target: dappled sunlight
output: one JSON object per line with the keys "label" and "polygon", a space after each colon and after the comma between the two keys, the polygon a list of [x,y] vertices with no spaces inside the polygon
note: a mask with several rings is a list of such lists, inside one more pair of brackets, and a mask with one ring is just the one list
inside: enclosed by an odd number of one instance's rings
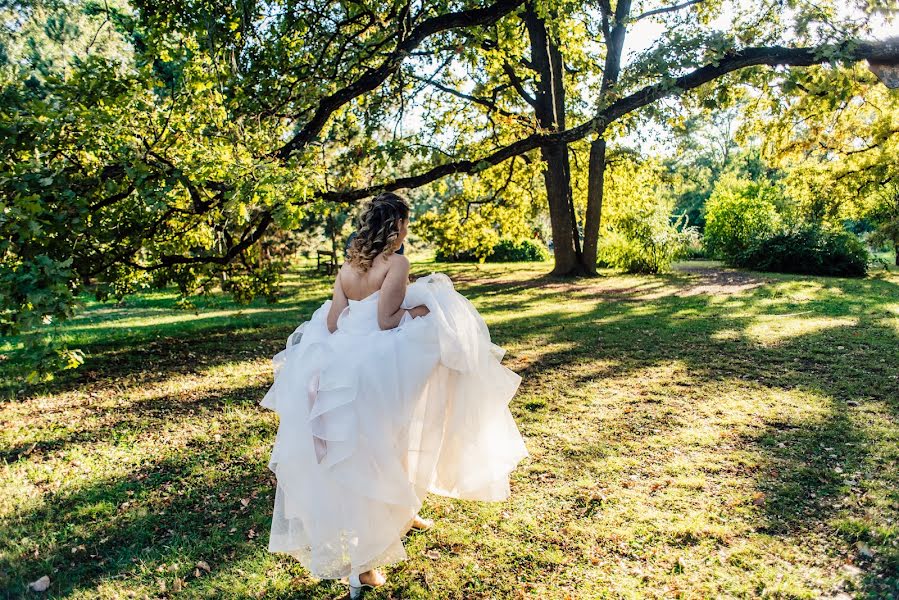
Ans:
{"label": "dappled sunlight", "polygon": [[899,305],[888,307],[888,310],[893,313],[894,316],[885,318],[879,320],[879,324],[885,328],[890,329],[897,335],[899,335]]}
{"label": "dappled sunlight", "polygon": [[[10,404],[0,439],[18,439],[18,445],[6,458],[13,458],[22,453],[39,455],[48,450],[65,447],[68,442],[77,443],[112,433],[127,426],[132,435],[137,435],[147,428],[142,422],[148,419],[178,418],[189,415],[210,401],[213,409],[224,400],[240,396],[250,390],[260,401],[271,375],[270,360],[260,358],[252,361],[243,361],[209,367],[196,373],[186,374],[175,373],[154,381],[145,381],[142,377],[111,383],[107,386],[91,386],[89,391],[78,389],[32,399],[27,403]],[[59,416],[63,412],[67,419],[60,421]]]}
{"label": "dappled sunlight", "polygon": [[[859,319],[855,317],[814,317],[794,315],[760,315],[751,319],[743,331],[745,336],[763,345],[776,344],[790,338],[822,332],[829,329],[848,327],[856,327],[859,323]],[[837,350],[843,349],[837,346]]]}
{"label": "dappled sunlight", "polygon": [[545,338],[541,339],[540,335],[536,335],[523,344],[508,348],[504,364],[514,371],[518,372],[531,369],[546,357],[551,357],[563,352],[571,351],[577,347],[575,343],[571,342],[566,343],[549,341]]}
{"label": "dappled sunlight", "polygon": [[[183,553],[169,544],[161,546],[148,539],[148,547],[132,549],[141,555],[140,563],[133,565],[126,544],[133,543],[126,536],[140,530],[143,536],[159,535],[172,540],[183,539],[190,547],[210,535],[244,538],[247,529],[233,530],[239,519],[233,513],[246,511],[250,503],[259,511],[271,498],[257,497],[258,492],[246,491],[241,501],[241,486],[235,486],[234,473],[230,468],[243,462],[240,457],[250,455],[249,447],[259,446],[259,433],[270,428],[257,422],[250,414],[232,412],[212,421],[197,417],[177,419],[142,433],[138,438],[82,442],[38,464],[47,472],[52,471],[66,480],[57,486],[42,481],[41,495],[14,507],[4,507],[4,518],[15,520],[34,514],[46,519],[62,511],[68,524],[65,538],[57,538],[53,533],[37,530],[15,542],[16,546],[30,550],[33,544],[35,556],[80,558],[80,553],[98,557],[89,568],[128,572],[142,567],[147,559],[171,551],[173,560],[182,562],[183,577],[194,570],[183,563]],[[35,479],[34,470],[20,475],[12,468],[3,475],[4,498],[21,479]],[[264,482],[264,490],[269,488],[263,461],[243,469],[249,481]],[[212,529],[185,529],[175,522],[190,521],[196,513],[202,520],[215,519]],[[217,505],[232,506],[231,510],[222,511]],[[174,575],[165,568],[163,578]],[[124,550],[123,560],[116,557]]]}
{"label": "dappled sunlight", "polygon": [[[391,595],[414,598],[452,596],[462,590],[510,598],[523,588],[526,597],[694,595],[757,595],[759,590],[809,598],[847,583],[840,564],[855,561],[876,575],[874,562],[859,562],[853,536],[863,536],[879,555],[899,534],[885,519],[896,519],[899,410],[894,400],[899,289],[892,281],[811,279],[781,276],[721,274],[722,290],[709,287],[714,274],[680,272],[663,276],[605,276],[587,280],[544,279],[545,265],[453,266],[459,288],[483,313],[495,342],[508,349],[505,364],[522,375],[522,385],[510,406],[531,454],[512,475],[512,497],[502,504],[472,503],[429,496],[423,513],[438,520],[436,530],[408,538],[409,562],[389,570]],[[75,582],[66,597],[83,598],[171,594],[177,584],[185,597],[248,596],[334,598],[346,589],[338,583],[314,582],[293,559],[266,553],[273,485],[266,465],[278,418],[257,405],[271,381],[271,359],[297,324],[323,300],[324,278],[304,289],[296,280],[296,299],[271,311],[220,304],[194,328],[173,302],[119,309],[105,316],[106,327],[136,322],[131,337],[103,337],[103,318],[72,334],[92,351],[86,368],[0,407],[0,452],[8,464],[0,477],[0,535],[13,541],[0,560],[13,586],[48,573],[54,581]]]}
{"label": "dappled sunlight", "polygon": [[171,314],[171,311],[160,312],[157,316],[143,316],[135,317],[131,316],[113,320],[105,319],[99,322],[65,327],[65,331],[69,333],[99,329],[107,329],[112,325],[117,328],[126,329],[155,328],[160,326],[186,322],[194,323],[208,319],[239,318],[256,314],[263,314],[268,315],[274,313],[295,312],[295,308],[287,306],[273,307],[241,308],[229,310],[216,310],[197,312],[185,310],[183,314]]}
{"label": "dappled sunlight", "polygon": [[[134,423],[123,432],[108,436],[78,440],[44,456],[41,462],[19,461],[9,466],[0,478],[0,489],[7,488],[3,498],[16,498],[12,493],[19,485],[28,485],[35,493],[29,494],[32,502],[22,506],[3,507],[3,512],[20,511],[24,508],[33,509],[55,494],[65,495],[86,486],[95,486],[108,479],[119,479],[132,474],[148,463],[163,462],[179,455],[190,462],[190,447],[200,445],[218,446],[233,435],[231,431],[241,415],[224,413],[215,419],[210,419],[204,415],[183,416],[169,420],[161,420],[139,427]],[[214,466],[207,465],[210,473],[215,474]],[[244,418],[250,413],[243,413]]]}
{"label": "dappled sunlight", "polygon": [[711,334],[710,339],[723,342],[730,341],[735,341],[741,339],[742,334],[739,330],[735,329],[721,329]]}

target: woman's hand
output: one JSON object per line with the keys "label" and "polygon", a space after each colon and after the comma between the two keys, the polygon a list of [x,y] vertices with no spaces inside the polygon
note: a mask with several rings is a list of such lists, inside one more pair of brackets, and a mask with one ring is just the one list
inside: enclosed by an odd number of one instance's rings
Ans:
{"label": "woman's hand", "polygon": [[420,317],[429,314],[430,311],[428,307],[424,305],[420,305],[407,310],[412,318]]}

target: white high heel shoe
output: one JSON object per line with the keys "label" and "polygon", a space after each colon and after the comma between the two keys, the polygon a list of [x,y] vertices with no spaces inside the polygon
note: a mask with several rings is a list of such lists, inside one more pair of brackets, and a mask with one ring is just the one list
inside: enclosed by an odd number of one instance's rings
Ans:
{"label": "white high heel shoe", "polygon": [[386,583],[386,579],[384,579],[382,575],[379,583],[372,584],[370,583],[363,583],[360,579],[358,574],[352,574],[348,577],[350,589],[350,599],[355,600],[362,598],[365,589],[373,589]]}

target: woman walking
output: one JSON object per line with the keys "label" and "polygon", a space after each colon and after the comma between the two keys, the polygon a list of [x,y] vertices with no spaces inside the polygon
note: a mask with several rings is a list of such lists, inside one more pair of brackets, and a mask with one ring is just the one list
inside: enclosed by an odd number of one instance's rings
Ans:
{"label": "woman walking", "polygon": [[344,264],[336,276],[332,296],[289,336],[286,349],[274,357],[275,380],[261,404],[278,412],[281,421],[268,466],[278,478],[268,550],[293,555],[317,578],[348,578],[354,599],[364,588],[382,585],[386,577],[375,569],[406,559],[402,538],[410,528],[427,529],[432,523],[417,516],[427,492],[470,500],[500,501],[509,497],[509,474],[528,453],[507,405],[519,387],[520,377],[500,364],[504,351],[490,341],[489,330],[471,303],[455,291],[447,275],[433,274],[409,284],[409,260],[396,252],[408,233],[409,209],[403,198],[390,192],[372,199],[361,215]]}

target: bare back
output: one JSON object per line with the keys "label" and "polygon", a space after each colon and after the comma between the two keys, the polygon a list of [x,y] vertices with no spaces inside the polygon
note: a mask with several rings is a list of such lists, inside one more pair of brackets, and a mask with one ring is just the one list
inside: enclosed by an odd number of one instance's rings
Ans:
{"label": "bare back", "polygon": [[387,256],[379,255],[368,271],[363,273],[348,263],[344,263],[340,269],[338,275],[344,295],[350,300],[361,300],[381,289],[391,264]]}
{"label": "bare back", "polygon": [[357,301],[363,300],[376,292],[380,292],[378,300],[378,315],[379,325],[384,329],[395,327],[399,323],[402,311],[401,307],[408,281],[410,267],[408,259],[404,255],[391,254],[387,255],[381,254],[373,262],[370,268],[364,272],[355,268],[349,263],[345,263],[339,271],[335,280],[332,301],[328,316],[328,327],[331,332],[336,330],[338,317],[348,305],[350,300]]}

